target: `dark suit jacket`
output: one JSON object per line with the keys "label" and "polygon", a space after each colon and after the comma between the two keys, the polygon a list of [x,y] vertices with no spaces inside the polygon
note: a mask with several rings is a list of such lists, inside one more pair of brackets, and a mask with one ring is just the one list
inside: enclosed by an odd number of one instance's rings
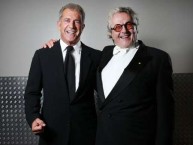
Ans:
{"label": "dark suit jacket", "polygon": [[[59,42],[56,42],[52,49],[41,49],[36,51],[32,61],[27,84],[25,92],[25,106],[26,118],[30,126],[34,120],[38,117],[44,120],[46,124],[46,129],[45,127],[44,133],[40,134],[39,145],[68,145],[69,142],[72,145],[93,145],[95,141],[96,129],[96,115],[94,99],[94,94],[93,94],[96,75],[96,70],[99,63],[100,57],[101,52],[93,49],[87,46],[82,43],[81,63],[80,70],[80,80],[79,87],[72,102],[69,101],[69,97],[67,92],[66,81],[64,75],[63,59],[61,49]],[[43,107],[41,108],[40,103],[42,94],[41,92],[43,89]]]}
{"label": "dark suit jacket", "polygon": [[99,111],[97,131],[96,145],[172,145],[172,133],[173,127],[174,107],[174,103],[172,95],[173,90],[172,71],[171,63],[170,58],[168,54],[160,50],[146,46],[139,40],[140,45],[139,49],[129,65],[127,66],[122,75],[106,99],[104,99],[104,94],[102,86],[101,76],[101,72],[111,58],[113,54],[113,50],[114,46],[108,46],[104,48],[101,62],[97,73],[98,95],[97,100],[98,98]]}

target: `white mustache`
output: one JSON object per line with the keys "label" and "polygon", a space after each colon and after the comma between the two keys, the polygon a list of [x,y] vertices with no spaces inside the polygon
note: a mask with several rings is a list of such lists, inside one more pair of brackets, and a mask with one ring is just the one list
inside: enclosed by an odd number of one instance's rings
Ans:
{"label": "white mustache", "polygon": [[130,37],[132,34],[135,35],[135,32],[132,32],[128,31],[128,32],[124,34],[121,36],[118,37],[121,38]]}
{"label": "white mustache", "polygon": [[129,33],[124,34],[118,37],[121,38],[130,37],[131,35],[130,31]]}

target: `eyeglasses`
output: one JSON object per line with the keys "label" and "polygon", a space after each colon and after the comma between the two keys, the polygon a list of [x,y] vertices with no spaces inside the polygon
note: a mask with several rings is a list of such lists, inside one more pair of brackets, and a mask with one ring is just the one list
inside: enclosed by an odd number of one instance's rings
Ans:
{"label": "eyeglasses", "polygon": [[117,24],[112,28],[110,29],[116,31],[116,32],[120,32],[122,30],[123,26],[124,26],[127,31],[131,29],[134,29],[134,26],[136,26],[136,24],[132,22],[129,21],[124,24]]}

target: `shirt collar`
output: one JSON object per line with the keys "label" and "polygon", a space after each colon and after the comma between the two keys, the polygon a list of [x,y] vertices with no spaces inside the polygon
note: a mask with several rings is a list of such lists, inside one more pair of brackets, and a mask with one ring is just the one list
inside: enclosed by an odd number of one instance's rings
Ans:
{"label": "shirt collar", "polygon": [[129,52],[129,50],[134,49],[138,49],[139,47],[138,43],[135,44],[137,45],[127,48],[120,48],[120,47],[116,45],[114,48],[113,53],[113,55],[121,54],[125,54]]}
{"label": "shirt collar", "polygon": [[114,48],[113,53],[113,55],[117,55],[119,53],[126,54],[128,52],[130,48],[120,48],[120,47],[116,45]]}
{"label": "shirt collar", "polygon": [[[76,45],[73,46],[75,51],[79,52],[80,53],[82,49],[81,47],[81,43],[79,40]],[[64,41],[60,39],[60,43],[62,51],[62,52],[66,51],[66,47],[68,46]]]}

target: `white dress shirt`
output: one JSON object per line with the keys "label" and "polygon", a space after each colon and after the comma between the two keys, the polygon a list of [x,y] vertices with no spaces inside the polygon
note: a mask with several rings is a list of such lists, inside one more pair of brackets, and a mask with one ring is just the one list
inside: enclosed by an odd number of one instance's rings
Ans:
{"label": "white dress shirt", "polygon": [[137,51],[139,46],[130,48],[121,48],[117,46],[115,46],[113,51],[113,55],[111,59],[108,63],[104,68],[102,71],[102,77],[103,87],[105,98],[107,98],[107,97],[112,90],[115,85],[119,79],[123,72],[125,68],[126,68],[133,58]]}
{"label": "white dress shirt", "polygon": [[[75,89],[76,87],[76,91],[79,86],[79,82],[80,70],[80,66],[81,52],[82,48],[81,47],[81,42],[79,41],[76,45],[72,46],[74,47],[74,51],[72,53],[75,63],[75,74],[76,86]],[[65,61],[66,53],[67,52],[66,47],[69,45],[65,44],[60,38],[60,45],[62,50],[63,60],[64,61]]]}

